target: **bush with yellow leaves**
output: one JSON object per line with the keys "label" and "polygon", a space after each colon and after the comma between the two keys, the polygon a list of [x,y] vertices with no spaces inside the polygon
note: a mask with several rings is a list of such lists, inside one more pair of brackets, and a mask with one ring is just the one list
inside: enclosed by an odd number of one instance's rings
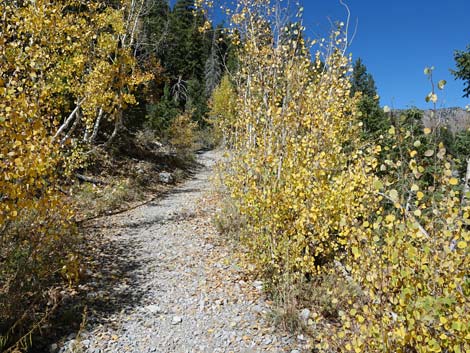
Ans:
{"label": "bush with yellow leaves", "polygon": [[[320,341],[317,348],[342,352],[464,352],[469,351],[470,325],[470,307],[468,297],[470,293],[470,284],[468,276],[469,207],[458,185],[458,180],[452,176],[451,165],[441,144],[436,151],[436,163],[441,164],[444,172],[435,175],[436,179],[432,186],[422,187],[419,182],[423,169],[413,158],[409,164],[409,174],[415,177],[414,183],[410,185],[407,193],[400,193],[393,187],[399,180],[383,182],[377,179],[374,183],[374,199],[369,205],[368,212],[362,214],[351,229],[343,259],[349,280],[361,289],[361,301],[350,301],[339,313],[339,325],[330,326],[316,337]],[[398,160],[391,163],[396,167],[402,163]]]}
{"label": "bush with yellow leaves", "polygon": [[[359,123],[356,111],[356,100],[349,95],[349,59],[343,55],[345,39],[340,31],[333,33],[329,42],[320,43],[326,50],[317,53],[312,62],[301,32],[287,28],[272,29],[272,17],[276,17],[275,8],[267,9],[266,1],[241,2],[233,18],[237,26],[235,33],[243,39],[239,47],[240,70],[235,79],[237,98],[236,117],[223,113],[220,126],[229,144],[230,162],[223,172],[225,183],[247,224],[244,237],[261,271],[275,283],[284,272],[301,274],[314,273],[325,263],[331,261],[342,246],[341,241],[346,235],[343,231],[352,221],[347,212],[357,212],[345,206],[354,205],[359,211],[364,205],[356,201],[356,193],[366,194],[368,181],[357,177],[357,170],[367,168],[359,157],[360,151],[355,148]],[[287,33],[276,43],[274,31]]]}
{"label": "bush with yellow leaves", "polygon": [[[100,126],[100,120],[107,118],[118,126],[122,118],[121,112],[127,105],[136,103],[131,91],[148,77],[138,72],[131,48],[126,21],[136,21],[131,5],[123,9],[110,7],[100,1],[79,2],[72,0],[54,1],[46,0],[0,1],[0,10],[0,169],[0,351],[4,349],[22,333],[31,329],[31,322],[43,319],[44,289],[62,275],[70,280],[75,279],[78,260],[73,247],[75,229],[71,209],[66,206],[64,183],[70,174],[84,159],[78,145],[91,143]],[[17,345],[25,345],[28,340],[26,336]]]}
{"label": "bush with yellow leaves", "polygon": [[211,109],[207,121],[213,126],[215,138],[216,140],[220,140],[224,135],[227,136],[227,133],[223,134],[224,127],[231,126],[234,124],[237,118],[237,104],[235,88],[227,73],[222,79],[219,85],[212,94],[210,101],[210,105]]}
{"label": "bush with yellow leaves", "polygon": [[[329,42],[320,42],[320,48],[312,59],[297,26],[276,28],[274,19],[279,19],[279,9],[267,0],[240,1],[232,17],[235,26],[234,43],[239,46],[238,54],[240,69],[235,78],[238,108],[235,119],[228,114],[221,115],[221,128],[228,142],[228,159],[222,170],[224,184],[245,224],[241,239],[248,247],[253,262],[270,285],[280,283],[285,276],[302,280],[329,271],[337,272],[359,291],[339,311],[335,324],[315,331],[319,342],[316,348],[326,352],[469,352],[470,329],[468,248],[469,206],[456,178],[452,176],[452,165],[442,145],[421,152],[418,141],[411,144],[416,150],[404,151],[379,159],[379,152],[401,147],[394,129],[389,130],[392,146],[376,146],[371,142],[366,144],[359,139],[360,126],[356,110],[356,98],[351,98],[349,78],[350,60],[344,56],[345,39],[340,32],[333,32]],[[403,133],[400,138],[413,138],[413,133]]]}
{"label": "bush with yellow leaves", "polygon": [[196,148],[197,133],[196,133],[198,124],[191,118],[192,112],[186,112],[174,118],[168,130],[169,141],[179,155],[184,158],[191,158],[193,153]]}

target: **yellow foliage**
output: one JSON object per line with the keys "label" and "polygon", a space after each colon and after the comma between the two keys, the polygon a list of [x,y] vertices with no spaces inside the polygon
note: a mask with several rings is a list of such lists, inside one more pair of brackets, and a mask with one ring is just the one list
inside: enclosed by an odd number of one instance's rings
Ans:
{"label": "yellow foliage", "polygon": [[[220,124],[229,148],[227,162],[221,167],[224,184],[245,224],[241,240],[248,246],[250,257],[269,284],[276,283],[286,276],[302,278],[336,268],[360,291],[360,300],[350,300],[346,309],[339,312],[339,325],[325,325],[325,331],[318,330],[319,349],[326,352],[470,352],[470,307],[468,297],[470,291],[468,259],[469,227],[469,207],[452,172],[443,145],[437,146],[436,153],[420,152],[418,141],[408,153],[392,155],[379,167],[376,157],[379,153],[400,147],[403,132],[393,126],[389,131],[391,146],[363,146],[359,139],[359,123],[355,98],[350,96],[349,70],[351,61],[344,54],[345,39],[337,31],[312,58],[301,37],[278,42],[273,33],[284,29],[274,27],[277,9],[268,0],[240,1],[233,16],[235,45],[239,46],[238,55],[240,70],[235,77],[237,114],[219,114]],[[395,170],[385,180],[379,180],[380,170]],[[421,181],[425,177],[433,182]]]}
{"label": "yellow foliage", "polygon": [[169,141],[176,151],[184,157],[189,157],[194,151],[197,137],[196,133],[197,129],[197,122],[193,121],[191,117],[191,112],[186,112],[176,117],[172,122],[170,126],[168,131],[169,137]]}
{"label": "yellow foliage", "polygon": [[[336,343],[339,351],[351,351],[342,347],[347,340],[350,347],[357,347],[364,352],[406,352],[412,349],[417,352],[469,352],[470,324],[470,304],[468,298],[470,291],[467,242],[470,238],[468,227],[469,206],[463,200],[449,170],[450,164],[442,154],[436,165],[443,167],[435,183],[426,190],[417,192],[420,175],[413,172],[418,166],[412,166],[406,175],[414,178],[408,186],[408,194],[399,194],[395,189],[388,193],[377,189],[376,200],[364,215],[373,227],[358,223],[352,228],[347,246],[351,253],[344,260],[353,280],[362,289],[365,302],[360,306],[352,302],[355,316],[345,311],[341,315],[342,326],[336,334],[343,338]],[[358,347],[353,341],[359,337],[361,341]],[[361,315],[366,319],[359,322],[356,315]],[[353,256],[355,252],[361,256]],[[330,336],[331,332],[323,333]]]}
{"label": "yellow foliage", "polygon": [[223,172],[226,186],[235,200],[243,217],[247,219],[246,240],[261,271],[269,275],[274,283],[283,272],[304,273],[316,273],[321,265],[333,257],[344,242],[342,229],[353,221],[347,216],[358,212],[362,205],[356,201],[354,192],[367,193],[367,180],[361,177],[363,168],[369,168],[368,163],[357,159],[358,153],[353,148],[359,126],[355,99],[349,96],[349,62],[337,45],[345,44],[339,33],[332,37],[330,54],[322,61],[319,51],[312,64],[308,51],[300,38],[276,45],[272,37],[270,19],[264,10],[265,2],[254,1],[249,11],[241,7],[235,18],[244,41],[239,51],[240,71],[235,79],[237,87],[236,114],[219,114],[220,125],[230,148],[230,163]]}
{"label": "yellow foliage", "polygon": [[[228,126],[233,126],[237,118],[237,104],[235,88],[230,80],[229,76],[225,75],[222,79],[219,85],[212,94],[210,102],[211,110],[209,114],[208,122],[215,126],[217,135],[223,134],[223,130]],[[229,134],[225,133],[226,137]]]}
{"label": "yellow foliage", "polygon": [[62,188],[69,172],[78,167],[84,157],[76,142],[78,138],[86,143],[101,109],[111,121],[120,118],[119,112],[128,104],[136,104],[132,93],[136,86],[148,79],[148,75],[138,72],[125,31],[126,12],[118,8],[108,7],[101,1],[78,2],[74,0],[53,1],[47,0],[22,1],[0,1],[0,48],[0,237],[2,241],[0,249],[0,319],[5,325],[19,317],[28,318],[23,312],[34,300],[33,296],[40,297],[44,285],[65,268],[64,276],[74,279],[77,266],[69,266],[78,261],[76,255],[67,253],[74,250],[67,243],[74,230],[73,215],[65,203]]}

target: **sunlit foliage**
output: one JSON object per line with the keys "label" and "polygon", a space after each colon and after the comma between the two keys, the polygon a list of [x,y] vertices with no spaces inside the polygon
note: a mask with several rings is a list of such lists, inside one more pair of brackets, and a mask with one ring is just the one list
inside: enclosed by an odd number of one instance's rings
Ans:
{"label": "sunlit foliage", "polygon": [[[418,126],[408,131],[403,124],[392,125],[383,131],[385,146],[361,138],[361,125],[356,98],[350,94],[350,59],[344,55],[346,40],[341,31],[334,32],[328,41],[318,42],[312,61],[309,47],[301,40],[279,41],[280,35],[286,29],[278,23],[280,6],[273,6],[274,1],[240,1],[232,16],[234,42],[238,47],[239,71],[234,78],[237,107],[236,115],[220,113],[219,118],[229,148],[222,174],[229,195],[245,223],[241,237],[259,271],[270,287],[283,281],[286,276],[303,281],[326,272],[341,276],[357,290],[338,313],[334,324],[324,324],[329,319],[319,316],[315,332],[318,349],[325,352],[463,352],[469,351],[470,323],[468,264],[469,212],[467,198],[452,170],[453,162],[435,136],[435,132]],[[434,103],[438,98],[433,90],[427,100]]]}
{"label": "sunlit foliage", "polygon": [[[63,186],[70,174],[83,160],[82,150],[96,137],[100,121],[106,119],[119,126],[122,111],[127,105],[136,103],[132,93],[136,86],[147,80],[149,76],[138,72],[132,52],[132,38],[137,16],[130,3],[125,8],[111,7],[100,1],[64,1],[33,0],[27,1],[0,1],[0,232],[1,243],[0,258],[0,318],[3,330],[20,317],[25,322],[34,317],[34,306],[42,294],[40,290],[53,278],[62,275],[70,281],[77,280],[77,257],[71,253],[70,234],[73,234],[73,215],[65,203]],[[12,337],[21,332],[22,323],[16,322],[16,333]],[[0,341],[4,344],[6,335]]]}

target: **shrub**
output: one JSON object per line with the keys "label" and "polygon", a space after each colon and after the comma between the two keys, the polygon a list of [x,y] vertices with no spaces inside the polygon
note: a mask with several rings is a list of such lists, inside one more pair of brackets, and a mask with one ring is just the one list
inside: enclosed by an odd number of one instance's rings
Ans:
{"label": "shrub", "polygon": [[[418,186],[422,167],[410,161],[408,174],[414,176],[415,182],[409,186],[409,193],[403,194],[376,181],[376,202],[371,204],[367,213],[351,230],[344,261],[354,282],[359,285],[367,299],[365,303],[351,302],[349,308],[340,314],[341,326],[335,333],[333,343],[336,351],[347,352],[357,351],[364,352],[468,352],[468,339],[470,332],[470,315],[468,297],[470,290],[468,279],[469,206],[461,200],[458,182],[452,175],[451,165],[446,158],[442,146],[437,161],[442,164],[443,170],[434,184],[425,188]],[[330,347],[332,342],[326,339],[322,348]],[[324,332],[325,337],[330,336],[332,332]]]}
{"label": "shrub", "polygon": [[366,193],[367,181],[355,177],[362,168],[369,168],[357,159],[359,151],[354,149],[354,140],[358,138],[359,121],[356,112],[357,100],[349,95],[350,82],[347,76],[351,65],[338,46],[345,43],[339,31],[332,35],[327,57],[322,62],[320,51],[312,62],[299,33],[297,38],[276,46],[271,38],[269,17],[264,11],[264,2],[255,0],[249,12],[241,9],[238,15],[238,33],[243,30],[244,41],[238,55],[241,69],[235,80],[237,87],[237,110],[236,119],[231,112],[219,115],[221,129],[226,137],[230,155],[224,175],[225,184],[246,223],[244,238],[260,270],[270,281],[275,282],[286,272],[299,274],[316,273],[322,265],[332,259],[341,247],[342,229],[351,221],[346,215],[356,212],[345,205],[364,207],[355,200],[354,191]]}
{"label": "shrub", "polygon": [[186,112],[176,117],[172,122],[168,130],[169,141],[171,145],[175,148],[176,152],[183,157],[187,158],[191,156],[195,149],[196,145],[197,133],[196,135],[197,127],[197,122],[193,121],[191,117],[191,113]]}

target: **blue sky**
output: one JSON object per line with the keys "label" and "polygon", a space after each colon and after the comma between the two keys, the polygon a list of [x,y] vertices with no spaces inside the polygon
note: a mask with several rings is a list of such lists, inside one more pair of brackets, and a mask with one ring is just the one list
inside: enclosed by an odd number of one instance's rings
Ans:
{"label": "blue sky", "polygon": [[[464,81],[456,81],[448,70],[454,67],[453,53],[455,49],[464,50],[470,42],[470,0],[449,0],[445,1],[429,0],[396,0],[392,1],[376,0],[347,0],[351,11],[353,27],[358,18],[357,33],[350,49],[354,58],[361,57],[376,81],[382,105],[388,105],[397,108],[405,108],[413,105],[422,108],[430,107],[423,99],[430,92],[430,84],[423,72],[425,66],[435,66],[434,76],[435,80],[445,79],[448,83],[444,92],[439,92],[440,103],[446,107],[464,106],[470,103],[470,98],[462,99]],[[303,0],[305,25],[307,29],[307,35],[314,38],[325,34],[330,27],[329,18],[334,20],[346,20],[346,12],[337,0]]]}
{"label": "blue sky", "polygon": [[[453,54],[456,49],[463,50],[470,44],[470,0],[345,0],[351,11],[351,29],[358,22],[356,35],[350,49],[354,59],[360,56],[375,80],[381,100],[381,104],[397,108],[404,108],[415,106],[422,108],[432,107],[424,99],[431,89],[429,82],[423,71],[426,66],[435,66],[434,77],[436,82],[442,79],[448,81],[445,90],[439,92],[439,106],[448,107],[458,106],[463,107],[470,103],[470,98],[462,98],[464,83],[460,80],[456,81],[449,70],[455,67]],[[304,8],[304,20],[307,36],[313,39],[327,36],[331,26],[330,21],[346,21],[346,11],[337,0],[299,0]],[[231,0],[216,0],[215,3],[227,3]]]}

